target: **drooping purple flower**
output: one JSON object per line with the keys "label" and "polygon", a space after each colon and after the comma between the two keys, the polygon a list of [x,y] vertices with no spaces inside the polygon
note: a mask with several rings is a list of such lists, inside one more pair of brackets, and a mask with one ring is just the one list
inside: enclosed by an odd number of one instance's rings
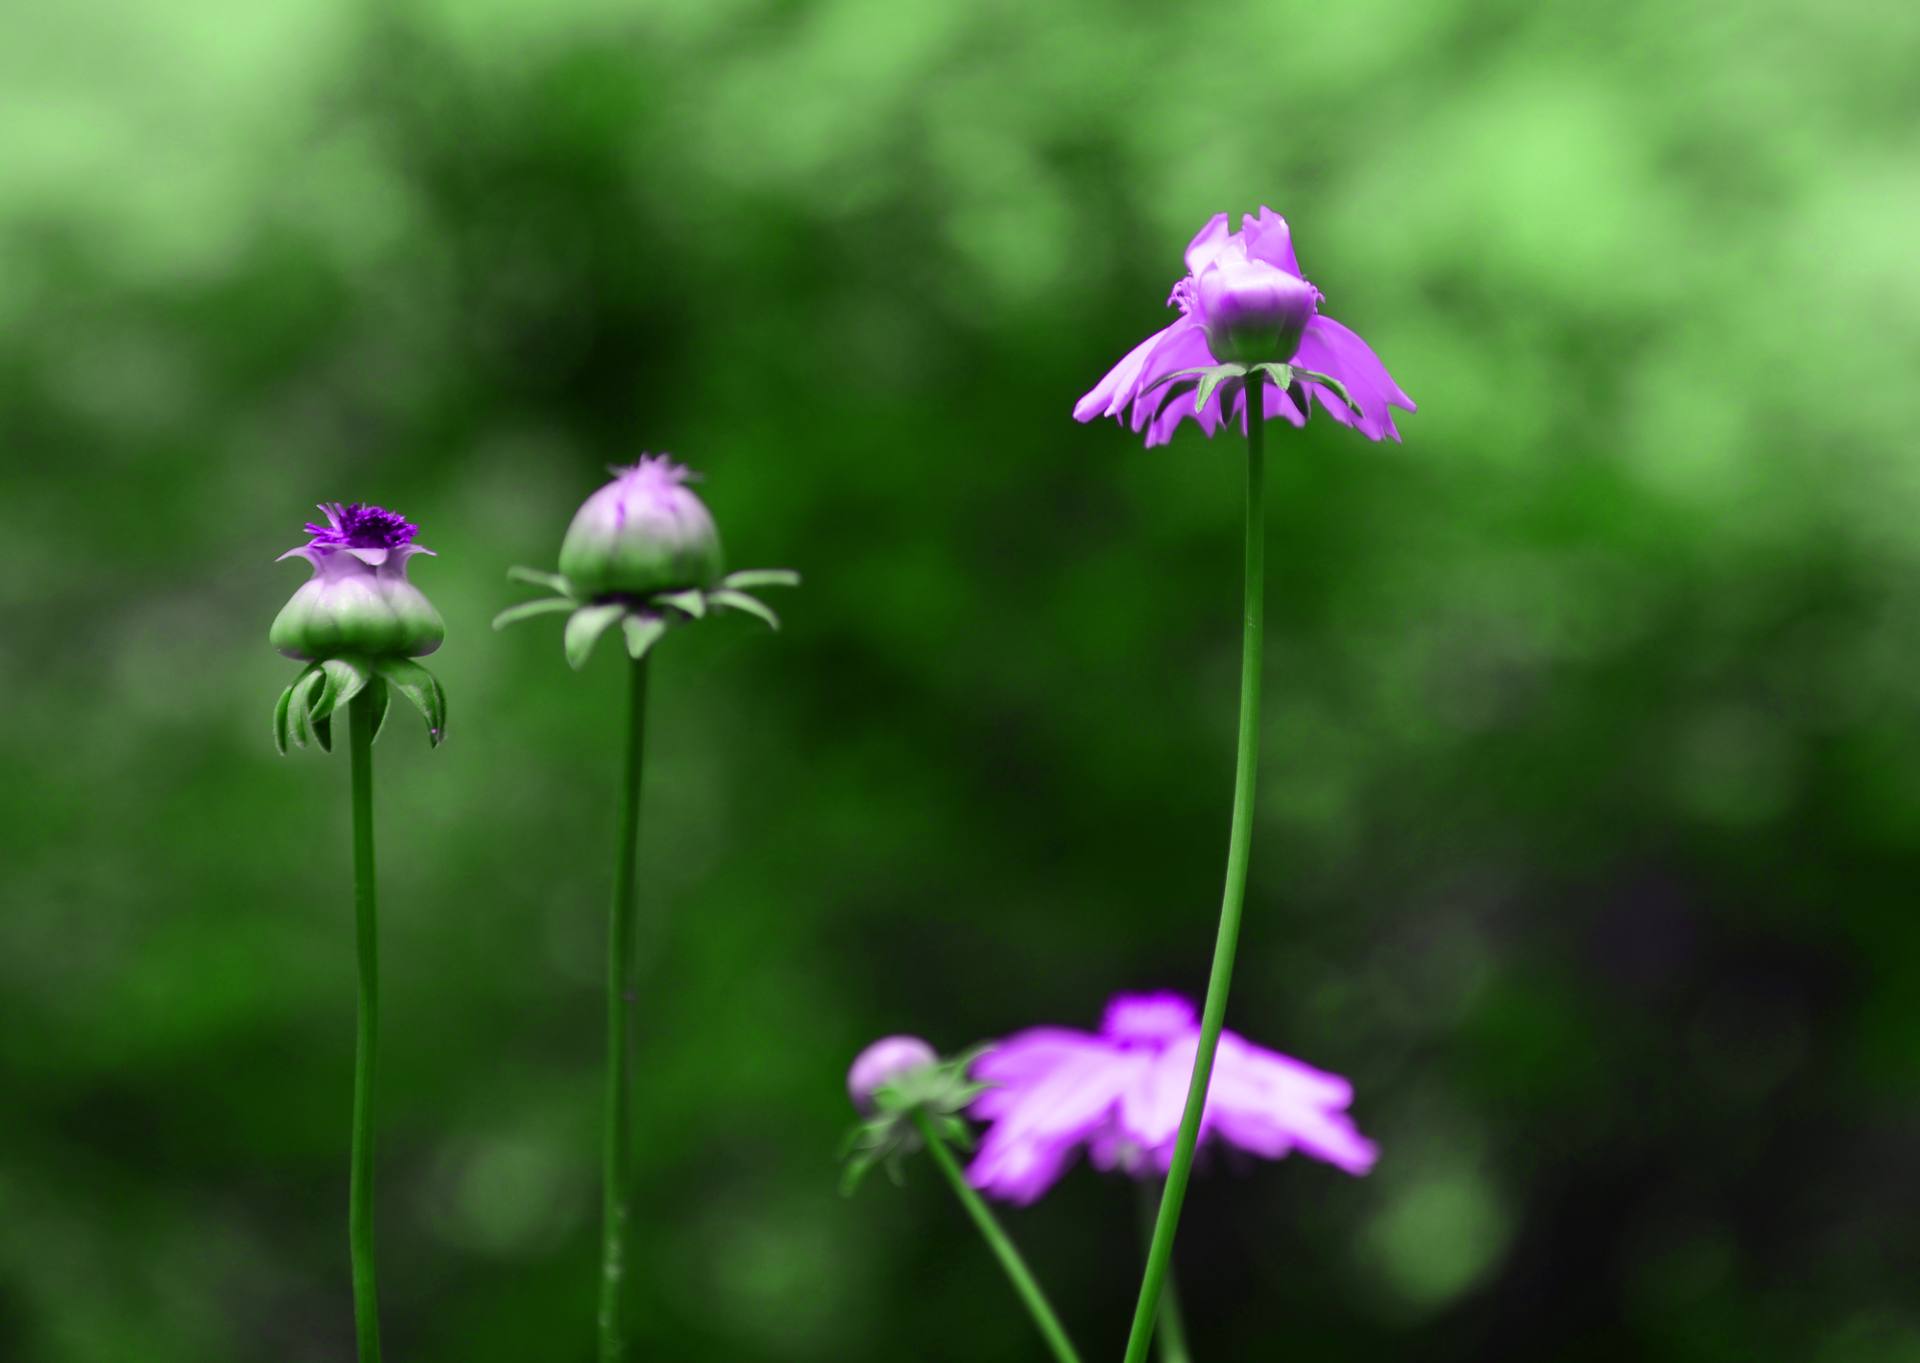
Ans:
{"label": "drooping purple flower", "polygon": [[[994,1046],[971,1066],[973,1079],[991,1085],[972,1102],[970,1115],[991,1124],[967,1173],[974,1186],[1011,1203],[1030,1203],[1051,1187],[1084,1148],[1095,1167],[1143,1178],[1163,1174],[1170,1164],[1200,1035],[1199,1018],[1189,1001],[1174,993],[1118,994],[1108,1005],[1099,1034],[1058,1027],[1038,1027],[1017,1033]],[[1273,1160],[1296,1150],[1359,1176],[1373,1167],[1378,1148],[1358,1131],[1346,1112],[1353,1094],[1348,1081],[1249,1042],[1228,1029],[1220,1037],[1200,1130],[1201,1146],[1212,1140]]]}
{"label": "drooping purple flower", "polygon": [[1176,284],[1168,301],[1183,315],[1130,351],[1074,408],[1075,419],[1086,422],[1105,415],[1129,421],[1133,431],[1145,430],[1148,447],[1167,443],[1180,422],[1192,417],[1209,437],[1228,421],[1245,430],[1245,399],[1238,383],[1214,388],[1200,407],[1196,387],[1161,381],[1178,372],[1224,364],[1292,363],[1338,380],[1359,409],[1358,416],[1326,385],[1301,377],[1290,391],[1262,382],[1264,416],[1302,426],[1314,401],[1337,423],[1357,428],[1370,439],[1400,438],[1389,408],[1416,409],[1366,343],[1351,330],[1317,311],[1323,296],[1300,272],[1286,221],[1264,205],[1257,216],[1243,215],[1241,231],[1229,232],[1227,214],[1216,214],[1186,248],[1188,275]]}
{"label": "drooping purple flower", "polygon": [[850,1067],[847,1082],[850,1099],[857,1110],[870,1115],[874,1110],[874,1095],[876,1090],[908,1073],[937,1064],[939,1057],[930,1044],[920,1038],[908,1035],[894,1035],[875,1041],[860,1052]]}
{"label": "drooping purple flower", "polygon": [[606,595],[638,596],[657,592],[713,586],[724,570],[720,540],[711,513],[687,484],[694,475],[665,455],[645,455],[632,467],[615,470],[616,479],[591,495],[579,509],[569,527],[559,557],[559,570],[580,596],[590,598]]}
{"label": "drooping purple flower", "polygon": [[296,591],[270,627],[270,642],[282,653],[295,659],[316,660],[345,655],[420,657],[435,651],[444,639],[444,623],[426,596],[408,581],[407,566],[414,555],[434,553],[413,541],[418,529],[397,513],[366,503],[321,503],[327,524],[305,524],[310,541],[279,556],[306,558],[314,575]]}

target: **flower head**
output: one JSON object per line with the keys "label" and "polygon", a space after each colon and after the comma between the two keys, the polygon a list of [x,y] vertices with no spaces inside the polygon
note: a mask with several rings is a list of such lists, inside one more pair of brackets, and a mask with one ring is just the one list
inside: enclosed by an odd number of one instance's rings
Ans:
{"label": "flower head", "polygon": [[[1145,430],[1148,446],[1167,443],[1179,422],[1192,417],[1209,437],[1229,420],[1244,429],[1247,383],[1263,392],[1262,415],[1303,425],[1314,400],[1337,422],[1356,428],[1371,439],[1400,438],[1389,408],[1416,409],[1363,340],[1344,326],[1317,311],[1324,296],[1301,274],[1286,221],[1264,205],[1258,215],[1243,215],[1241,231],[1229,232],[1227,214],[1216,214],[1186,248],[1187,276],[1175,285],[1168,304],[1179,308],[1182,317],[1133,348],[1074,408],[1075,419],[1085,422],[1106,415],[1129,420],[1133,431]],[[1225,366],[1290,366],[1286,385],[1268,384],[1258,372],[1241,382],[1183,385],[1178,378]]]}
{"label": "flower head", "polygon": [[924,1145],[923,1130],[929,1127],[940,1139],[963,1150],[971,1148],[971,1136],[961,1115],[983,1088],[966,1074],[979,1052],[973,1050],[943,1061],[929,1044],[916,1036],[896,1035],[880,1039],[862,1050],[850,1067],[847,1080],[848,1093],[862,1120],[848,1135],[841,1152],[845,1162],[842,1190],[849,1192],[878,1164],[898,1183],[902,1161]]}
{"label": "flower head", "polygon": [[937,1063],[938,1056],[929,1043],[915,1036],[897,1035],[880,1039],[862,1050],[850,1067],[847,1080],[849,1095],[856,1109],[869,1116],[875,1109],[875,1095],[880,1088],[906,1075]]}
{"label": "flower head", "polygon": [[314,573],[296,592],[271,625],[270,641],[283,654],[297,659],[316,660],[345,655],[376,657],[419,657],[435,651],[444,639],[444,622],[426,597],[407,580],[407,565],[414,555],[434,553],[413,541],[418,529],[397,513],[364,503],[321,503],[326,525],[305,524],[310,541],[280,556],[306,558]]}
{"label": "flower head", "polygon": [[719,612],[744,612],[778,629],[778,616],[748,588],[799,585],[799,574],[785,569],[741,570],[725,574],[717,529],[707,508],[686,484],[695,476],[663,455],[643,457],[589,497],[574,516],[562,545],[558,575],[525,568],[510,568],[509,577],[549,589],[554,595],[510,606],[495,618],[495,629],[542,614],[563,613],[569,616],[563,638],[567,661],[576,669],[585,666],[600,638],[618,624],[631,659],[641,661],[671,628]]}
{"label": "flower head", "polygon": [[[974,1186],[1010,1202],[1030,1203],[1052,1186],[1084,1146],[1094,1166],[1143,1178],[1165,1172],[1171,1160],[1201,1030],[1193,1005],[1177,994],[1117,995],[1109,1004],[1098,1034],[1057,1027],[1036,1027],[1006,1038],[972,1064],[972,1078],[990,1086],[971,1103],[970,1116],[992,1123],[967,1174]],[[1296,1150],[1357,1175],[1370,1170],[1378,1152],[1346,1116],[1353,1092],[1347,1081],[1222,1031],[1199,1131],[1203,1147],[1210,1139],[1274,1160]]]}
{"label": "flower head", "polygon": [[575,515],[565,537],[559,559],[560,572],[582,596],[636,595],[711,587],[724,571],[718,531],[707,508],[688,486],[690,471],[663,456],[643,456],[634,466],[616,471],[616,478],[590,496]]}

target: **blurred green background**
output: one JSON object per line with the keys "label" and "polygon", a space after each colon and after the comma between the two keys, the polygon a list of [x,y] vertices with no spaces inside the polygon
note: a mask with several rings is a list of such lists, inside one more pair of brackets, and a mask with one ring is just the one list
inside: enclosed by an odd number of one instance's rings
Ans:
{"label": "blurred green background", "polygon": [[[568,515],[611,463],[665,448],[700,468],[736,566],[804,569],[777,637],[737,619],[675,636],[656,666],[644,854],[639,1357],[732,1360],[1023,1360],[1041,1348],[931,1169],[836,1196],[844,1064],[872,1036],[911,1029],[950,1049],[1043,1020],[1091,1026],[1114,989],[1203,986],[1226,840],[1236,679],[1240,446],[1184,432],[1168,451],[1068,419],[1073,400],[1154,327],[1188,236],[1213,212],[1271,204],[1291,218],[1305,269],[1421,403],[1402,445],[1373,446],[1330,424],[1274,437],[1264,796],[1232,1025],[1357,1082],[1357,1117],[1385,1154],[1365,1181],[1302,1160],[1202,1172],[1177,1254],[1200,1360],[1919,1360],[1920,467],[1912,447],[1920,344],[1920,7],[1759,3],[935,4],[73,0],[0,17],[0,886],[0,1357],[31,1363],[317,1363],[351,1357],[344,1221],[353,985],[344,758],[273,756],[267,712],[293,671],[264,633],[305,568],[273,563],[321,498],[378,500],[410,514],[439,555],[413,572],[447,616],[451,741],[436,753],[409,722],[378,749],[385,983],[379,1241],[390,1357],[456,1363],[588,1359],[596,1240],[601,957],[621,676],[614,649],[570,675],[551,620],[492,635],[510,564],[551,565]],[[1091,1358],[1117,1357],[1137,1276],[1131,1190],[1083,1169],[1011,1224]]]}

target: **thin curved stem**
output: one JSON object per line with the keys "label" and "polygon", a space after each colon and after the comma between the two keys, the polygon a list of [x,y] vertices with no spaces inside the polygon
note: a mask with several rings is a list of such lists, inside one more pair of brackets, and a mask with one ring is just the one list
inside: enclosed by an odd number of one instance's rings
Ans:
{"label": "thin curved stem", "polygon": [[916,1110],[912,1116],[932,1156],[1000,1263],[1059,1363],[1080,1363],[1078,1355],[1021,1255],[976,1190],[969,1184],[956,1159],[924,1112]]}
{"label": "thin curved stem", "polygon": [[623,1294],[628,1245],[631,1153],[631,1083],[629,1053],[634,997],[634,921],[647,673],[644,659],[631,663],[627,730],[622,777],[615,872],[608,931],[606,1068],[603,1121],[603,1239],[598,1317],[600,1363],[621,1363],[626,1354]]}
{"label": "thin curved stem", "polygon": [[1223,1024],[1242,915],[1248,869],[1257,770],[1264,619],[1264,456],[1263,379],[1257,372],[1246,377],[1247,446],[1243,646],[1235,786],[1225,884],[1214,953],[1190,1085],[1149,1248],[1143,1280],[1125,1354],[1125,1363],[1145,1363],[1190,1173],[1213,1062]]}
{"label": "thin curved stem", "polygon": [[372,800],[372,738],[378,719],[372,687],[364,688],[349,701],[349,733],[354,892],[358,970],[357,1022],[351,1145],[349,1239],[359,1363],[379,1363],[381,1352],[376,1289],[373,1208],[373,1111],[378,1023],[378,950]]}
{"label": "thin curved stem", "polygon": [[[1157,1330],[1159,1338],[1161,1363],[1191,1363],[1192,1357],[1187,1341],[1175,1274],[1170,1267],[1163,1284],[1157,1315]],[[1159,1179],[1138,1182],[1142,1237],[1144,1245],[1150,1245],[1162,1183]]]}

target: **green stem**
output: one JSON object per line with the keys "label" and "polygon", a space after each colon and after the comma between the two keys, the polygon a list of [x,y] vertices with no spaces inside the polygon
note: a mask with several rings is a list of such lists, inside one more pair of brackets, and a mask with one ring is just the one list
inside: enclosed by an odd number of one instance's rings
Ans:
{"label": "green stem", "polygon": [[976,1190],[967,1181],[963,1170],[924,1111],[916,1110],[912,1116],[934,1160],[946,1176],[962,1204],[993,1251],[1033,1319],[1035,1325],[1059,1363],[1080,1363],[1079,1357],[1038,1284],[1016,1248]]}
{"label": "green stem", "polygon": [[598,1321],[600,1363],[620,1363],[627,1355],[622,1300],[627,1261],[631,1154],[631,1087],[629,1053],[634,997],[634,915],[647,674],[644,659],[631,663],[627,731],[621,792],[616,864],[608,934],[606,1067],[603,1124],[603,1239]]}
{"label": "green stem", "polygon": [[1146,1363],[1156,1312],[1168,1273],[1174,1239],[1190,1173],[1213,1062],[1224,1019],[1243,908],[1249,860],[1257,764],[1264,619],[1264,453],[1263,378],[1257,373],[1247,376],[1247,447],[1243,648],[1235,788],[1225,884],[1214,953],[1190,1085],[1149,1248],[1143,1280],[1125,1354],[1125,1363]]}
{"label": "green stem", "polygon": [[378,1363],[381,1354],[375,1275],[373,1208],[373,1107],[378,1021],[378,953],[372,799],[372,738],[378,718],[371,687],[366,687],[349,701],[349,735],[353,849],[353,874],[358,964],[357,1025],[351,1147],[349,1237],[359,1363]]}
{"label": "green stem", "polygon": [[[1175,1276],[1170,1268],[1163,1284],[1157,1315],[1157,1326],[1161,1348],[1161,1363],[1191,1363]],[[1140,1221],[1143,1245],[1150,1245],[1162,1180],[1140,1180],[1136,1185],[1139,1191]]]}

